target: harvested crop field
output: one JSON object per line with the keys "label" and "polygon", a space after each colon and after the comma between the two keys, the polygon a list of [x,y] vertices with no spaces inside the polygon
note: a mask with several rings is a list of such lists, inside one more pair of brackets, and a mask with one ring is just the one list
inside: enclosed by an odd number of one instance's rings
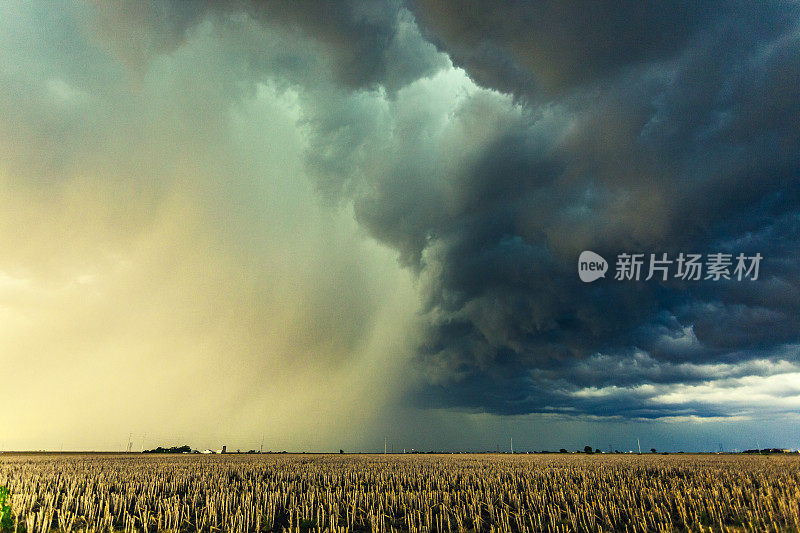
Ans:
{"label": "harvested crop field", "polygon": [[728,531],[797,531],[800,527],[800,456],[772,456],[710,455],[332,455],[170,455],[166,456],[67,454],[0,454],[0,484],[9,488],[16,531],[198,531]]}

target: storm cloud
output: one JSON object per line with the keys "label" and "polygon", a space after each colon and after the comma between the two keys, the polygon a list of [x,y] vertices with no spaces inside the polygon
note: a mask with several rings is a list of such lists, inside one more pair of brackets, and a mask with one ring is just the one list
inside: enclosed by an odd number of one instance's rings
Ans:
{"label": "storm cloud", "polygon": [[[800,9],[784,2],[683,4],[546,2],[395,2],[124,2],[51,6],[10,2],[0,9],[9,29],[0,35],[0,117],[0,244],[0,313],[5,325],[0,341],[13,404],[2,420],[24,448],[60,432],[76,447],[101,446],[79,427],[89,419],[105,434],[151,433],[151,439],[190,438],[252,443],[265,433],[275,447],[321,449],[370,445],[401,425],[404,439],[442,443],[431,427],[441,427],[451,445],[465,446],[462,430],[475,437],[530,418],[586,433],[585,421],[620,423],[779,419],[797,411],[800,337]],[[619,253],[719,253],[763,255],[758,280],[613,280]],[[610,262],[607,278],[586,284],[577,277],[578,255],[592,249]]]}
{"label": "storm cloud", "polygon": [[[416,359],[425,383],[415,397],[420,404],[517,414],[562,409],[601,415],[669,416],[674,410],[643,393],[582,400],[584,388],[629,380],[614,370],[639,351],[651,362],[636,375],[636,383],[693,383],[698,377],[669,371],[685,364],[749,366],[754,361],[797,362],[798,219],[800,155],[796,120],[800,98],[800,48],[797,7],[784,4],[716,4],[665,13],[654,5],[623,3],[606,6],[563,3],[517,4],[497,10],[484,5],[415,2],[412,9],[430,37],[471,78],[448,108],[410,110],[406,100],[429,101],[445,89],[444,75],[412,84],[376,108],[374,129],[360,137],[325,135],[313,152],[358,154],[342,172],[325,174],[323,179],[349,179],[357,219],[373,236],[395,248],[422,281],[427,326]],[[612,259],[619,253],[726,253],[764,256],[758,281],[601,282],[587,287],[575,275],[578,254],[586,248]],[[352,115],[337,115],[339,132],[350,131],[367,109],[352,109]],[[726,409],[695,404],[680,408],[682,413],[716,417]],[[606,368],[584,369],[597,359],[609,362]],[[349,106],[369,98],[361,94],[348,99]],[[701,379],[712,383],[717,377],[707,373]]]}

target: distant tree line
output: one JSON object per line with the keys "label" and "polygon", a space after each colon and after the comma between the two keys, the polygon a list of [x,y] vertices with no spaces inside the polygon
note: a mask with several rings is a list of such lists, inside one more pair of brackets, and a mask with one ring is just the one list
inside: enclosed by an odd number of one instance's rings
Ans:
{"label": "distant tree line", "polygon": [[769,448],[767,449],[749,449],[744,451],[743,453],[748,454],[771,454],[792,453],[799,453],[795,451],[787,449]]}
{"label": "distant tree line", "polygon": [[163,453],[167,454],[170,453],[174,454],[183,453],[190,453],[193,451],[189,445],[182,445],[184,446],[176,447],[178,446],[166,448],[160,446],[154,449],[150,450],[144,450],[143,453]]}

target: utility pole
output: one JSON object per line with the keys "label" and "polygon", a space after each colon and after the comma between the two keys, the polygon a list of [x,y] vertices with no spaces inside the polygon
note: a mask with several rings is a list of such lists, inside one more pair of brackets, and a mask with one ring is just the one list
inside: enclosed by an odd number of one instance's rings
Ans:
{"label": "utility pole", "polygon": [[132,433],[129,433],[129,440],[127,448],[127,453],[131,453],[132,449]]}
{"label": "utility pole", "polygon": [[637,442],[638,452],[639,456],[641,453],[641,449],[639,440],[637,437]]}
{"label": "utility pole", "polygon": [[387,438],[385,435],[384,440],[384,455],[386,455],[387,451]]}
{"label": "utility pole", "polygon": [[510,444],[511,452],[512,456],[514,454],[513,445],[513,438],[512,436]]}
{"label": "utility pole", "polygon": [[260,453],[263,453],[263,445],[264,441],[264,437],[262,434],[262,437],[260,449]]}

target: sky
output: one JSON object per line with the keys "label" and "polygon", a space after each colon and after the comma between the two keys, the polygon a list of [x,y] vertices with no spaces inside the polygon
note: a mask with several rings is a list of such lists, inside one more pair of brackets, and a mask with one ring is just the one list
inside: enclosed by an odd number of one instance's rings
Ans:
{"label": "sky", "polygon": [[[800,448],[800,22],[800,4],[789,2],[618,2],[343,1],[339,2],[10,2],[0,4],[0,354],[4,392],[0,420],[0,449],[126,450],[188,444],[196,448],[313,451],[458,450],[525,450],[601,448],[709,451],[770,447]],[[579,255],[588,249],[606,261],[605,276],[586,283],[579,275]],[[681,277],[678,258],[697,253],[703,271],[699,279]],[[641,278],[619,276],[624,254],[643,254]],[[739,280],[735,270],[739,255],[760,267]],[[725,276],[709,277],[716,254],[730,259]],[[668,266],[646,279],[655,257]]]}

